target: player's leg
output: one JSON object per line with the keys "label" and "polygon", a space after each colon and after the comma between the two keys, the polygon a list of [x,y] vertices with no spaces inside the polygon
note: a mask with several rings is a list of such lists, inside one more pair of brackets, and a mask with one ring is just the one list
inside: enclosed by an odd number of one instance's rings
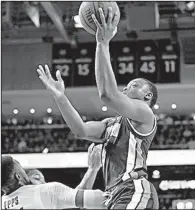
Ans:
{"label": "player's leg", "polygon": [[159,209],[159,202],[157,192],[153,184],[151,182],[150,184],[151,189],[153,204],[153,208],[151,209]]}
{"label": "player's leg", "polygon": [[133,195],[131,200],[127,206],[126,209],[157,209],[158,207],[158,202],[157,204],[158,198],[157,200],[157,195],[156,191],[154,187],[149,181],[144,178],[136,180],[133,180],[135,187],[135,191]]}
{"label": "player's leg", "polygon": [[[159,205],[158,196],[155,188],[153,184],[152,183],[148,183],[150,184],[150,197],[148,201],[145,209],[149,210],[150,209],[159,209]],[[144,206],[144,203],[143,204]]]}
{"label": "player's leg", "polygon": [[117,193],[113,198],[109,206],[108,205],[108,209],[157,209],[159,208],[158,197],[155,189],[152,183],[151,183],[147,180],[144,178],[140,179],[131,181],[132,184],[126,182],[126,186],[123,186],[123,189],[119,190]]}
{"label": "player's leg", "polygon": [[120,209],[121,210],[126,209],[128,203],[114,203],[110,209]]}
{"label": "player's leg", "polygon": [[133,196],[135,191],[135,186],[133,181],[131,180],[132,181],[127,181],[122,184],[117,191],[112,199],[112,200],[109,206],[108,205],[108,209],[126,209],[128,205],[132,199]]}

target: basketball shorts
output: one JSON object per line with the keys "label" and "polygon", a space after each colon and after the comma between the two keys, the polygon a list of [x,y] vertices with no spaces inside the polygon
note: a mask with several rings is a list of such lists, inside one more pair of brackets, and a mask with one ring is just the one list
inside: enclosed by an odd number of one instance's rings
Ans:
{"label": "basketball shorts", "polygon": [[114,188],[114,190],[107,192],[110,195],[107,201],[107,205],[108,209],[158,209],[159,207],[159,203],[157,193],[155,188],[152,183],[151,183],[145,178],[139,178],[141,179],[133,180],[129,179],[121,183]]}

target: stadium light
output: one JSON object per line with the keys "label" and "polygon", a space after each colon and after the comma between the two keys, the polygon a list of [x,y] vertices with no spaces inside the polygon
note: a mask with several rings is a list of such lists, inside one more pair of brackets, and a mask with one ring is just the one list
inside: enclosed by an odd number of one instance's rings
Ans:
{"label": "stadium light", "polygon": [[35,113],[35,109],[33,107],[31,110],[30,108],[30,113],[33,114]]}
{"label": "stadium light", "polygon": [[108,110],[107,106],[103,106],[102,109],[102,111],[106,112]]}
{"label": "stadium light", "polygon": [[14,109],[13,112],[15,115],[18,114],[18,109]]}
{"label": "stadium light", "polygon": [[47,108],[47,113],[51,113],[52,111],[52,109],[51,108]]}
{"label": "stadium light", "polygon": [[158,110],[159,109],[159,105],[157,104],[155,104],[154,107],[154,109]]}
{"label": "stadium light", "polygon": [[154,170],[152,176],[152,178],[157,179],[161,178],[160,177],[160,171],[158,170]]}
{"label": "stadium light", "polygon": [[47,123],[50,124],[52,124],[53,119],[51,117],[47,119]]}
{"label": "stadium light", "polygon": [[173,104],[171,105],[172,109],[176,109],[177,107],[177,105],[175,104]]}

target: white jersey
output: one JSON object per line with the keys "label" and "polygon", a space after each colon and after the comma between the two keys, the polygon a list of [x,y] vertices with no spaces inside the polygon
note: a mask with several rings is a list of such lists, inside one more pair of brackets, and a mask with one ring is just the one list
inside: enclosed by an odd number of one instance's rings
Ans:
{"label": "white jersey", "polygon": [[61,184],[56,182],[51,182],[53,183],[49,183],[38,185],[28,185],[21,187],[17,190],[10,194],[2,197],[2,209],[57,209],[62,207],[65,208],[76,208],[75,201],[77,190],[73,189]]}
{"label": "white jersey", "polygon": [[[73,208],[77,208],[76,203],[76,199],[77,189],[73,189],[65,185],[61,184],[57,182],[48,183],[39,185],[28,185],[20,187],[19,189],[8,195],[2,196],[2,209],[58,209]],[[105,198],[102,196],[102,192],[99,190],[86,190],[85,192],[84,199],[83,203],[85,207],[92,208],[102,208],[102,204]]]}

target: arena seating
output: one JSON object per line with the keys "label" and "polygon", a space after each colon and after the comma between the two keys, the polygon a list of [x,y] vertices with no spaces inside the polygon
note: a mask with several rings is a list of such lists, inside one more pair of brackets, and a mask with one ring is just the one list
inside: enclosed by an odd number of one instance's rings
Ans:
{"label": "arena seating", "polygon": [[[64,123],[62,119],[58,119],[53,121],[52,125],[45,124],[44,122],[32,121],[17,122],[17,125],[15,125],[10,121],[2,123],[2,153],[29,153],[56,152],[73,152],[86,151],[90,143],[85,140],[78,140],[77,138]],[[158,129],[154,140],[151,146],[151,149],[195,149],[195,122],[191,116],[172,116],[158,115]]]}

